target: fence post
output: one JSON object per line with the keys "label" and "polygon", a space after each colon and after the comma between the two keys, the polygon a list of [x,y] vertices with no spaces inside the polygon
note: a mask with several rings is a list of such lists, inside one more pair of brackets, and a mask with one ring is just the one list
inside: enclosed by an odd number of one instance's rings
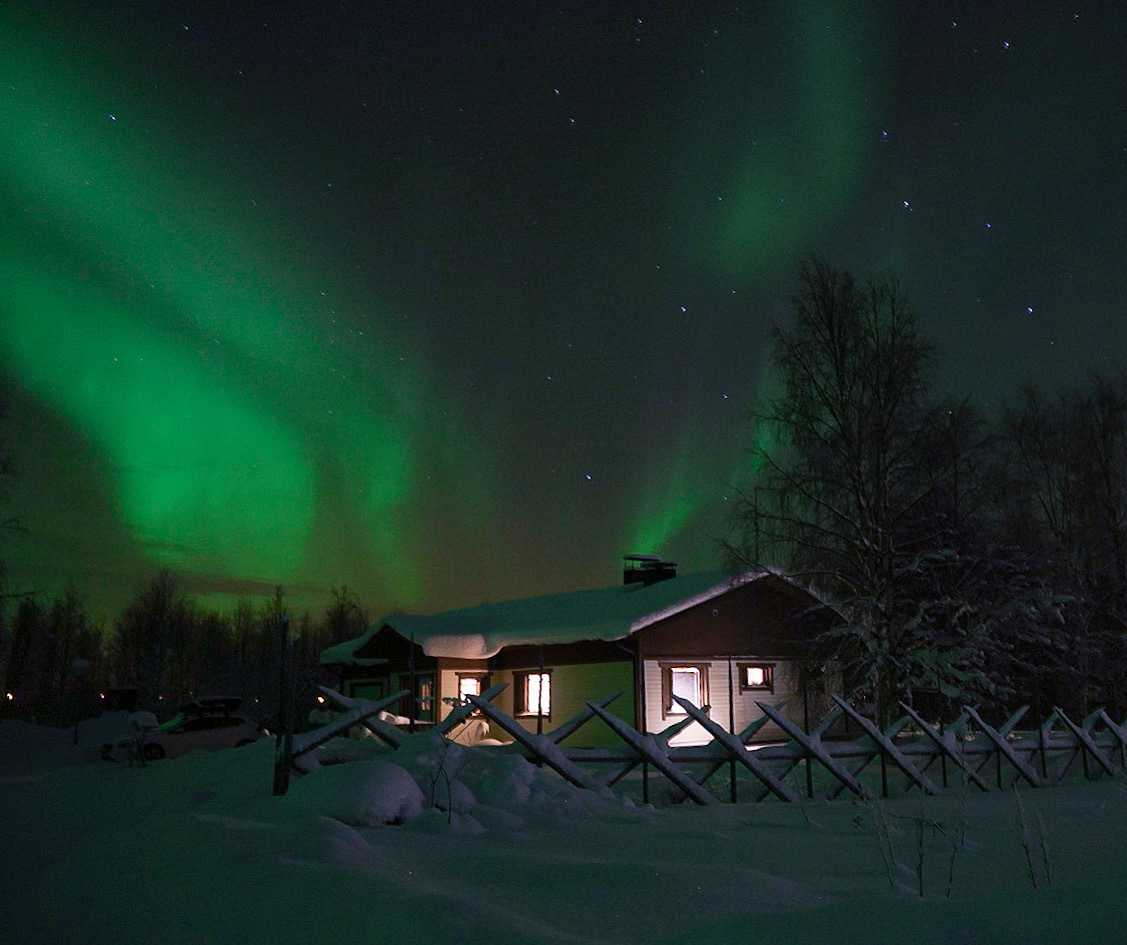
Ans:
{"label": "fence post", "polygon": [[410,645],[408,653],[408,687],[410,694],[408,698],[408,731],[413,734],[416,730],[416,720],[418,707],[417,692],[417,682],[415,662],[415,642],[414,631],[410,636]]}
{"label": "fence post", "polygon": [[[940,753],[942,780],[944,790],[947,790],[949,786],[948,777],[947,755],[945,751]],[[944,722],[940,721],[937,728],[941,740],[945,740],[946,727]],[[945,713],[942,708],[940,708],[940,720]]]}
{"label": "fence post", "polygon": [[[808,737],[810,732],[809,691],[810,680],[809,675],[809,664],[807,659],[803,659],[800,670],[802,677],[803,707],[803,731]],[[813,772],[813,766],[809,757],[804,760],[807,795],[807,799],[813,799],[814,795]]]}
{"label": "fence post", "polygon": [[1038,727],[1039,756],[1041,763],[1041,772],[1042,778],[1047,780],[1048,776],[1046,744],[1046,730],[1045,732],[1046,723],[1042,722]]}
{"label": "fence post", "polygon": [[540,643],[538,655],[538,671],[537,702],[536,735],[543,735],[543,713],[545,673],[543,655],[543,645]]}
{"label": "fence post", "polygon": [[[734,693],[731,658],[729,657],[727,662],[728,678],[729,718],[729,731],[732,735],[736,735],[735,728]],[[738,802],[737,789],[737,777],[735,756],[729,759],[730,802],[734,803]]]}
{"label": "fence post", "polygon": [[289,616],[283,616],[280,622],[280,659],[279,702],[279,729],[276,746],[273,789],[274,796],[286,795],[289,786],[292,761],[293,721],[292,703],[293,699],[293,684],[292,647],[289,640]]}

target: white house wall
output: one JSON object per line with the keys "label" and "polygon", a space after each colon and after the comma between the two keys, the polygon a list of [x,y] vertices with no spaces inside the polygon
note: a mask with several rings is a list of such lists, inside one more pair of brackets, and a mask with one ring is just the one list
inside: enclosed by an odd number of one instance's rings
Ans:
{"label": "white house wall", "polygon": [[[585,710],[588,700],[599,701],[618,692],[623,693],[608,709],[630,725],[634,725],[634,699],[631,662],[617,661],[609,663],[563,664],[559,665],[545,664],[544,670],[551,674],[551,712],[541,720],[545,732],[549,731]],[[619,738],[597,719],[588,722],[565,743],[570,746],[608,747],[618,744]],[[506,688],[492,701],[498,710],[510,716],[514,715],[514,669],[492,670],[488,675],[488,685],[505,684]],[[459,671],[444,669],[440,671],[441,694],[443,699],[457,694],[457,676]],[[515,716],[515,721],[530,732],[536,732],[537,720],[534,715]],[[494,726],[489,726],[488,736],[507,741],[511,737]],[[439,718],[445,718],[453,707],[444,701],[439,706]],[[525,671],[536,671],[538,667],[528,667]]]}
{"label": "white house wall", "polygon": [[[770,660],[752,656],[710,659],[693,657],[682,661],[666,659],[648,659],[643,661],[644,717],[645,731],[657,733],[683,719],[683,715],[662,716],[662,664],[707,665],[709,717],[726,730],[730,730],[729,671],[734,702],[734,731],[738,732],[763,715],[756,703],[761,702],[774,706],[786,701],[788,717],[801,721],[802,697],[799,665],[783,660]],[[738,667],[740,663],[768,664],[774,667],[774,691],[758,690],[739,691]],[[694,722],[669,741],[674,746],[707,744],[712,739],[699,723]],[[786,737],[774,723],[768,723],[756,736],[755,741],[777,740]]]}

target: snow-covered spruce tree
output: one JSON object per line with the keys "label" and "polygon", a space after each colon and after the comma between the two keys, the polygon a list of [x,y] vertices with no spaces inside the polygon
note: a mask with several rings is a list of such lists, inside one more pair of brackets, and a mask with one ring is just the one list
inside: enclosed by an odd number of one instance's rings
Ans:
{"label": "snow-covered spruce tree", "polygon": [[930,351],[919,337],[916,320],[893,277],[861,282],[850,273],[813,258],[801,267],[799,291],[791,298],[792,321],[773,332],[772,365],[777,393],[755,414],[754,481],[743,493],[736,512],[737,538],[728,545],[730,555],[739,565],[779,564],[828,592],[845,620],[818,640],[812,658],[821,663],[835,659],[844,671],[848,696],[871,699],[882,716],[922,687],[954,697],[990,690],[983,663],[989,619],[957,589],[967,570],[959,533],[970,532],[977,456],[983,444],[963,405],[933,405],[928,391]]}

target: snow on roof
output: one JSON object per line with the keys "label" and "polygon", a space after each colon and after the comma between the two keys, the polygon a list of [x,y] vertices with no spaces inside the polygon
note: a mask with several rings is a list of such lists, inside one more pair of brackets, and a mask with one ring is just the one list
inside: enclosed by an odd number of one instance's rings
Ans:
{"label": "snow on roof", "polygon": [[504,647],[525,644],[554,644],[584,641],[614,641],[747,582],[766,576],[772,572],[750,572],[734,576],[728,571],[713,571],[674,577],[648,585],[637,583],[500,602],[426,616],[395,614],[380,620],[365,635],[324,650],[321,661],[324,665],[361,665],[373,662],[354,655],[385,625],[421,646],[427,655],[450,658],[483,659],[492,657]]}

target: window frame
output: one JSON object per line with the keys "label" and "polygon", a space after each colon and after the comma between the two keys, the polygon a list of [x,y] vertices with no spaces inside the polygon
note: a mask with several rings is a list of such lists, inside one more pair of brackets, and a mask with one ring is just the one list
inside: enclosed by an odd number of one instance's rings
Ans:
{"label": "window frame", "polygon": [[[740,685],[739,692],[762,692],[775,693],[775,663],[746,661],[737,663],[737,669]],[[762,684],[754,685],[747,682],[747,671],[751,669],[760,669],[764,671],[766,681]]]}
{"label": "window frame", "polygon": [[700,683],[700,708],[707,713],[710,706],[709,685],[711,662],[689,661],[663,661],[659,663],[661,675],[661,700],[662,718],[687,718],[688,714],[675,705],[672,700],[673,688],[672,681],[674,669],[693,669],[699,673]]}
{"label": "window frame", "polygon": [[[434,724],[437,718],[436,698],[437,694],[438,678],[437,672],[429,671],[411,673],[399,673],[400,688],[408,690],[408,694],[400,703],[401,714],[417,723]],[[429,695],[424,695],[424,687],[429,686]],[[413,692],[411,687],[412,676],[414,684]]]}
{"label": "window frame", "polygon": [[[514,717],[528,719],[540,718],[550,720],[553,704],[552,681],[552,670],[547,668],[542,669],[519,670],[513,672],[513,681]],[[528,700],[528,679],[534,676],[541,676],[546,678],[548,686],[548,708],[547,712],[530,711],[527,704]]]}
{"label": "window frame", "polygon": [[[478,692],[474,694],[479,696],[485,692],[488,688],[489,682],[489,673],[482,671],[468,671],[466,672],[456,672],[456,676],[457,694],[459,703],[463,703],[462,684],[463,679],[473,679],[477,680],[478,686]],[[470,715],[480,715],[480,710],[475,708]]]}

